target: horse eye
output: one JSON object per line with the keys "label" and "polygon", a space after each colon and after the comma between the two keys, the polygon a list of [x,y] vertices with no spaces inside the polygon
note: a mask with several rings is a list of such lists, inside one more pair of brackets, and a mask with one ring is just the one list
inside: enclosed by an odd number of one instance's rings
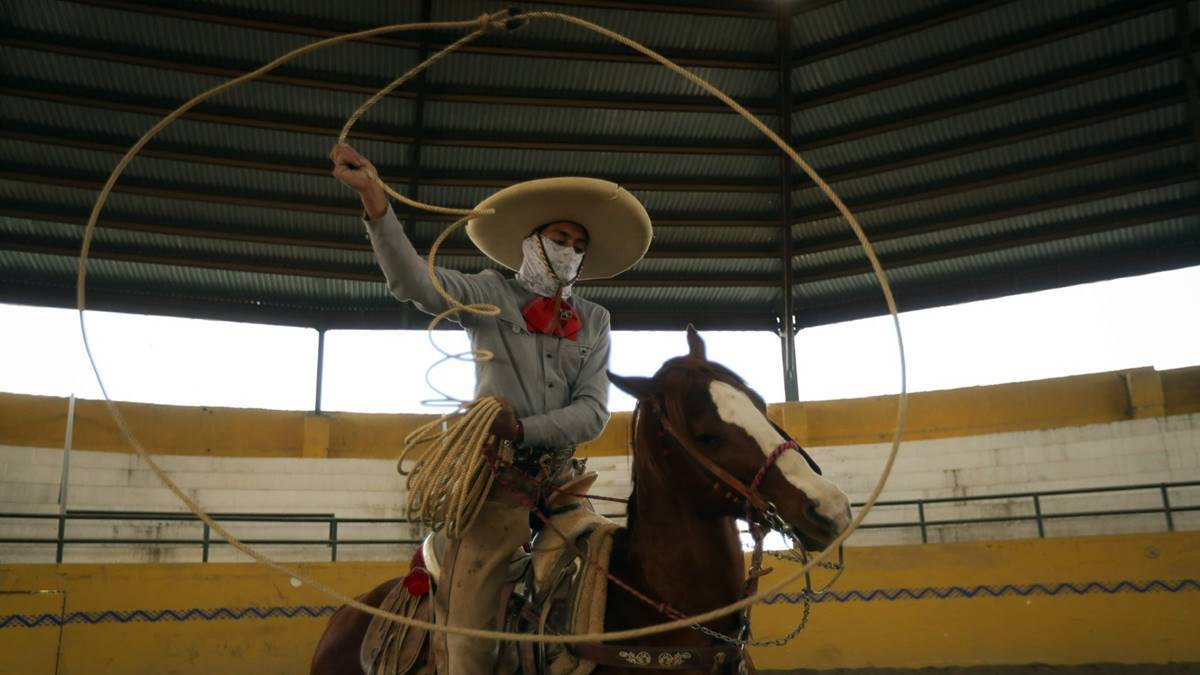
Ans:
{"label": "horse eye", "polygon": [[697,435],[694,439],[702,446],[708,448],[715,448],[721,445],[721,438],[713,434],[706,433]]}

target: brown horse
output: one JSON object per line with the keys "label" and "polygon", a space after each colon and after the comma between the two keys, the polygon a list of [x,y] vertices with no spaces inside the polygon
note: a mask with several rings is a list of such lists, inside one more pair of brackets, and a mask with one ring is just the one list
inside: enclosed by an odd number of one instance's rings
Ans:
{"label": "brown horse", "polygon": [[[706,359],[703,341],[694,330],[688,329],[689,355],[668,360],[653,378],[609,376],[615,385],[638,399],[633,425],[633,491],[629,499],[627,526],[614,537],[610,574],[678,613],[694,616],[743,598],[745,578],[744,557],[735,521],[751,510],[756,518],[780,524],[811,550],[824,549],[850,522],[849,502],[842,490],[819,475],[819,467],[767,419],[765,403],[735,373]],[[371,617],[343,606],[333,617],[314,654],[312,675],[361,675],[357,652]],[[664,612],[609,581],[605,631],[627,630],[665,622]],[[729,645],[689,627],[622,643],[656,653],[656,646],[700,651]],[[739,633],[740,617],[733,615],[705,624],[709,628],[731,637]],[[363,596],[363,601],[377,606],[399,580],[394,578]],[[644,669],[599,664],[594,673],[645,673]],[[736,672],[737,663],[727,662],[724,666],[683,672]]]}

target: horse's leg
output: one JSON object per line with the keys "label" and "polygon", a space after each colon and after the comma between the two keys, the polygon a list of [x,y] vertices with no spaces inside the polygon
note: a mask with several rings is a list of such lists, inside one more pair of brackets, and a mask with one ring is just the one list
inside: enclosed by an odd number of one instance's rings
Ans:
{"label": "horse's leg", "polygon": [[[310,668],[310,675],[363,675],[359,659],[360,647],[372,617],[364,612],[342,605],[332,616],[314,652]],[[388,581],[358,598],[362,602],[373,607],[380,607],[388,593],[400,579],[396,578]]]}

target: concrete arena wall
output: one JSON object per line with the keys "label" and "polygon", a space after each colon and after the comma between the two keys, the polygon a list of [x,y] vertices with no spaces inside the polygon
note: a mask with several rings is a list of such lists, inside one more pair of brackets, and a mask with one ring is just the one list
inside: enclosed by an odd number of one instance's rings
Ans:
{"label": "concrete arena wall", "polygon": [[[786,647],[753,650],[755,662],[763,670],[995,665],[1039,663],[1065,666],[1092,663],[1200,663],[1200,533],[1176,533],[976,543],[855,548],[848,551],[848,569],[832,593],[814,607],[808,629]],[[79,675],[83,673],[268,675],[305,672],[313,648],[333,607],[322,595],[289,584],[289,579],[252,565],[0,565],[0,673]],[[356,593],[403,572],[397,566],[374,563],[302,564],[298,568],[345,592]],[[773,637],[787,632],[801,616],[792,588],[754,610],[758,637]],[[766,584],[795,569],[787,563],[777,563]]]}
{"label": "concrete arena wall", "polygon": [[[907,442],[884,499],[926,498],[1200,479],[1200,413],[1066,428]],[[213,512],[326,513],[344,517],[403,517],[404,481],[390,460],[165,456],[158,460],[182,487]],[[75,510],[179,511],[179,502],[133,454],[75,450],[71,457],[69,504]],[[0,446],[0,511],[56,513],[62,450]],[[815,447],[810,450],[827,473],[859,501],[873,486],[889,447],[886,443]],[[197,562],[202,554],[198,545],[74,545],[67,546],[65,562]],[[199,540],[202,528],[196,523],[135,523],[71,521],[67,537]],[[1047,521],[1047,536],[1163,531],[1166,523],[1160,514]],[[1043,513],[1157,507],[1162,501],[1156,489],[1143,492],[1043,498]],[[1036,537],[1036,524],[1026,522],[930,527],[930,542]],[[996,501],[926,506],[928,520],[1033,514],[1031,500]],[[326,524],[233,524],[231,528],[239,537],[268,539],[328,537]],[[624,497],[629,491],[627,457],[590,457],[588,466],[602,474],[593,493]],[[417,539],[421,528],[408,525],[343,525],[338,533],[341,539],[368,538]],[[921,542],[919,529],[860,530],[850,541],[855,546]],[[373,545],[339,548],[339,560],[404,560],[411,547]],[[55,537],[56,521],[0,519],[0,537]],[[54,554],[52,545],[7,545],[0,553],[0,562],[51,562]],[[329,550],[320,546],[267,547],[268,554],[286,560],[328,560]],[[916,519],[916,507],[883,507],[871,512],[867,524]],[[1199,487],[1171,490],[1173,506],[1200,505]],[[1200,529],[1200,510],[1174,515],[1177,530]],[[209,559],[217,563],[247,560],[227,546],[213,546]],[[620,504],[596,503],[606,513],[620,513]]]}
{"label": "concrete arena wall", "polygon": [[[1160,372],[1149,369],[914,395],[908,438],[884,499],[929,498],[1200,479],[1200,384],[1200,368]],[[406,431],[427,417],[339,414],[319,416],[282,412],[122,404],[135,430],[157,454],[165,468],[206,507],[214,512],[327,513],[343,517],[402,517],[403,482],[390,459]],[[895,399],[882,398],[772,406],[771,414],[813,452],[828,474],[859,501],[873,486],[887,451]],[[61,444],[66,402],[61,399],[0,394],[0,511],[56,513],[63,451],[21,443]],[[121,445],[99,404],[84,401],[78,407],[75,447],[72,453],[69,505],[72,509],[179,511],[182,507],[134,455],[116,451]],[[595,492],[615,497],[628,493],[627,415],[617,415],[602,439],[581,450],[601,476]],[[199,546],[72,545],[67,548],[66,562],[198,562]],[[71,522],[67,536],[106,538],[200,538],[197,524]],[[1162,515],[1050,521],[1046,529],[1050,536],[1163,530]],[[1045,513],[1159,506],[1161,497],[1154,491],[1045,499]],[[930,528],[930,541],[940,542],[1037,536],[1033,522]],[[1029,500],[929,506],[928,519],[1032,514]],[[245,538],[324,538],[328,528],[319,524],[270,525],[238,524],[233,530]],[[853,545],[917,543],[921,533],[915,529],[860,530]],[[0,519],[0,537],[54,537],[54,522]],[[399,560],[410,554],[404,546],[341,547],[341,560]],[[0,550],[0,562],[47,562],[53,560],[52,545],[9,545]],[[416,538],[420,533],[409,526],[344,526],[339,537]],[[283,560],[327,560],[328,550],[317,547],[269,547],[266,552]],[[916,519],[916,507],[890,507],[873,511],[868,524]],[[1174,506],[1200,505],[1200,488],[1173,490]],[[1200,512],[1176,513],[1176,529],[1200,529]],[[209,559],[226,562],[245,560],[226,547],[214,547]]]}

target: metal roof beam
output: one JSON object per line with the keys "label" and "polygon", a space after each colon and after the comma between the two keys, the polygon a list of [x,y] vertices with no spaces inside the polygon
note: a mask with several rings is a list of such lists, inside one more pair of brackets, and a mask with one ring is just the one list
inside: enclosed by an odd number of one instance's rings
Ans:
{"label": "metal roof beam", "polygon": [[[847,206],[856,214],[973,191],[1061,172],[1079,169],[1191,143],[1191,132],[1179,129],[1170,129],[1133,139],[1127,139],[1049,159],[1008,166],[998,169],[924,186],[910,186],[848,202]],[[797,225],[838,217],[840,213],[836,208],[830,207],[819,211],[809,211],[792,222]]]}
{"label": "metal roof beam", "polygon": [[[736,114],[726,106],[708,96],[688,95],[641,95],[622,92],[565,92],[555,89],[514,89],[456,85],[452,87],[429,85],[426,94],[427,100],[437,101],[546,107],[717,113]],[[134,46],[105,44],[102,48],[83,46],[81,41],[65,43],[57,36],[32,36],[25,34],[20,37],[6,36],[0,38],[0,46],[156,69],[171,72],[233,79],[251,72],[262,64],[237,64],[215,65],[199,63],[184,56],[156,53]],[[373,95],[388,83],[383,81],[370,82],[340,76],[336,79],[323,79],[288,67],[258,77],[255,81],[334,92]],[[742,98],[743,106],[757,113],[772,114],[776,111],[769,98]],[[414,99],[416,94],[411,88],[400,88],[389,93],[391,97]]]}
{"label": "metal roof beam", "polygon": [[[374,265],[334,265],[309,261],[266,260],[252,256],[191,257],[174,250],[148,251],[144,248],[118,247],[102,242],[93,241],[88,259],[111,260],[132,263],[208,269],[251,273],[308,277],[369,282],[384,282],[383,273]],[[684,288],[707,287],[777,288],[777,281],[774,274],[672,274],[627,273],[618,278],[580,282],[580,287],[623,287]],[[46,237],[22,237],[0,234],[0,250],[75,257],[79,256],[79,246],[72,242]]]}
{"label": "metal roof beam", "polygon": [[1103,8],[1083,15],[1069,17],[1011,35],[1002,36],[982,44],[973,44],[949,54],[934,57],[824,89],[798,94],[792,112],[798,112],[968,67],[1114,25],[1134,18],[1166,9],[1175,0],[1129,0],[1114,6]]}
{"label": "metal roof beam", "polygon": [[[794,138],[793,145],[802,152],[896,131],[1022,100],[1038,95],[1108,78],[1167,61],[1177,56],[1177,48],[1173,39],[1156,44],[1070,68],[1060,72],[1037,76],[1026,80],[934,102],[918,108],[884,115],[867,120]],[[1195,43],[1199,33],[1193,32],[1190,40]]]}
{"label": "metal roof beam", "polygon": [[[780,174],[778,184],[780,204],[780,235],[782,242],[781,306],[779,329],[781,344],[782,371],[786,401],[798,401],[798,378],[795,345],[796,328],[794,308],[791,221],[793,210],[792,194],[795,181],[793,175],[793,161],[786,153],[780,152],[779,157]],[[777,19],[778,85],[779,90],[778,103],[780,111],[780,133],[784,139],[792,136],[791,117],[788,113],[791,96],[791,58],[792,46],[791,13],[782,10]]]}
{"label": "metal roof beam", "polygon": [[[474,135],[464,131],[442,131],[426,128],[422,144],[441,146],[595,152],[768,156],[775,154],[774,145],[757,141],[732,143],[718,139],[681,139],[555,135],[541,135],[539,139],[531,139],[526,135],[491,133]],[[160,117],[164,117],[176,107],[169,102],[140,99],[116,92],[96,91],[85,94],[77,90],[67,91],[52,89],[36,83],[10,81],[7,86],[0,84],[0,95],[61,103],[67,105]],[[296,121],[294,116],[287,119],[245,115],[216,106],[207,105],[185,114],[183,118],[202,122],[336,138],[343,121],[325,120]],[[391,143],[410,144],[416,139],[415,130],[407,127],[390,127],[378,124],[364,123],[355,127],[352,138]]]}
{"label": "metal roof beam", "polygon": [[[172,293],[164,289],[133,289],[110,285],[93,277],[88,278],[87,307],[91,310],[118,312],[302,327],[318,327],[396,329],[423,330],[429,325],[429,315],[406,307],[405,303],[392,302],[388,305],[357,309],[311,305],[266,297],[250,299],[244,295],[220,297],[216,290],[201,297],[197,294]],[[63,279],[60,285],[47,280],[4,279],[0,286],[0,302],[75,309],[76,304],[74,279]],[[457,329],[458,325],[443,321],[445,329]]]}
{"label": "metal roof beam", "polygon": [[[428,315],[389,298],[377,306],[348,309],[343,306],[317,305],[243,296],[219,297],[219,291],[209,291],[204,298],[193,294],[184,296],[157,289],[122,289],[93,278],[89,280],[87,299],[89,309],[107,311],[331,329],[390,329],[425,330],[430,322]],[[774,330],[775,316],[770,312],[751,312],[742,307],[714,310],[712,306],[633,307],[608,302],[614,330],[684,330],[690,322],[705,330]],[[0,302],[74,309],[76,300],[73,276],[55,284],[46,280],[4,279],[0,286]],[[454,330],[459,327],[451,322],[442,322],[438,330]]]}
{"label": "metal roof beam", "polygon": [[[1058,260],[1052,263],[1008,267],[1001,271],[977,272],[953,280],[941,279],[921,284],[895,284],[894,289],[902,312],[1006,296],[1191,266],[1200,264],[1200,241],[1193,239],[1183,241],[1120,249],[1107,254],[1089,253]],[[805,327],[882,315],[888,312],[881,295],[877,292],[866,296],[845,301],[798,308],[798,316]]]}
{"label": "metal roof beam", "polygon": [[758,18],[766,19],[773,15],[772,7],[774,3],[769,0],[753,0],[749,2],[734,0],[688,0],[680,2],[659,0],[652,2],[641,0],[549,0],[550,4],[576,7],[690,15],[701,15]]}
{"label": "metal roof beam", "polygon": [[[1023,199],[992,207],[959,215],[951,215],[940,221],[924,219],[869,229],[866,234],[873,243],[936,232],[1071,206],[1188,182],[1194,180],[1194,169],[1177,166],[1170,169],[1137,177],[1124,178],[1110,183],[1079,190],[1071,190],[1033,200]],[[858,241],[852,234],[810,239],[799,239],[793,248],[797,256],[844,248],[860,246]]]}
{"label": "metal roof beam", "polygon": [[946,23],[963,19],[978,13],[1011,3],[1017,0],[968,0],[952,7],[940,5],[890,21],[868,27],[821,43],[817,43],[793,50],[792,67],[800,67],[846,53],[902,37]]}
{"label": "metal roof beam", "polygon": [[[225,151],[174,144],[154,143],[139,152],[139,156],[164,160],[271,172],[326,177],[332,172],[329,164],[295,160],[288,158],[261,160],[248,159]],[[716,176],[705,177],[647,176],[606,176],[606,178],[631,190],[654,191],[750,193],[770,194],[778,191],[778,180],[761,180]],[[504,187],[521,181],[544,177],[544,174],[491,174],[427,169],[415,171],[411,165],[398,170],[380,166],[382,180],[390,184],[410,183],[418,179],[422,185],[445,186]],[[129,137],[122,138],[93,135],[86,137],[65,135],[59,130],[44,129],[24,130],[18,127],[0,128],[0,138],[123,155],[136,139]]]}
{"label": "metal roof beam", "polygon": [[[266,234],[257,234],[241,229],[220,229],[209,226],[169,225],[122,217],[103,217],[97,224],[98,228],[141,232],[158,235],[222,241],[235,241],[260,244],[369,252],[373,249],[362,237],[335,240],[323,238]],[[653,244],[645,256],[651,259],[711,259],[716,260],[745,259],[777,260],[778,252],[768,249],[745,248],[695,249],[664,248]],[[64,213],[49,205],[29,204],[0,204],[0,218],[12,218],[84,226],[87,221],[87,212]],[[439,250],[442,256],[471,257],[483,257],[474,247],[459,247],[443,245]],[[427,254],[432,241],[413,241],[415,247],[423,254]]]}
{"label": "metal roof beam", "polygon": [[[116,183],[113,192],[161,198],[290,211],[300,211],[356,217],[361,215],[361,208],[350,201],[340,203],[306,201],[297,195],[266,195],[254,193],[233,193],[228,190],[213,190],[209,191],[145,181],[133,182],[127,180]],[[778,219],[762,213],[703,213],[699,214],[665,213],[655,218],[655,226],[704,227],[777,227]],[[95,176],[66,175],[62,171],[37,168],[34,174],[29,167],[6,167],[0,164],[0,179],[93,191],[98,191],[105,181]],[[421,211],[418,216],[420,222],[452,222],[456,217],[447,215]],[[412,211],[401,206],[394,207],[398,217],[405,217]]]}
{"label": "metal roof beam", "polygon": [[[1133,227],[1185,217],[1200,215],[1200,204],[1186,203],[1139,210],[1111,215],[1100,219],[1089,217],[1066,222],[1059,222],[1019,231],[981,237],[965,242],[956,242],[916,251],[881,255],[880,261],[885,270],[890,270],[1005,250]],[[811,283],[825,280],[870,274],[873,269],[864,261],[852,261],[805,269],[804,273],[796,273],[795,280],[797,284]]]}
{"label": "metal roof beam", "polygon": [[[1069,111],[1002,129],[949,140],[920,148],[908,149],[893,154],[827,168],[821,172],[822,177],[830,183],[879,175],[897,170],[931,163],[995,148],[1029,141],[1163,108],[1185,102],[1185,97],[1176,87],[1166,87],[1115,101],[1109,101],[1088,108]],[[799,177],[797,183],[809,183],[805,187],[812,187],[805,177]]]}
{"label": "metal roof beam", "polygon": [[1198,86],[1193,56],[1195,44],[1189,38],[1192,24],[1189,15],[1189,0],[1176,0],[1174,8],[1181,77],[1189,108],[1194,149],[1198,172],[1200,172],[1200,86]]}
{"label": "metal roof beam", "polygon": [[790,9],[790,13],[793,18],[802,14],[811,12],[840,2],[843,0],[791,0],[793,5]]}
{"label": "metal roof beam", "polygon": [[[187,9],[126,0],[70,0],[78,3],[157,16],[286,34],[301,35],[321,39],[375,27],[362,24],[320,22],[302,17],[257,11],[251,16],[227,7],[208,6],[203,9]],[[645,57],[619,46],[555,42],[520,39],[511,44],[502,37],[492,38],[484,37],[459,49],[464,53],[489,54],[508,56],[604,62],[649,63]],[[749,70],[770,70],[774,64],[769,55],[664,48],[655,50],[686,66]],[[410,37],[421,33],[406,31],[359,40],[363,42],[408,49],[417,49],[419,39]],[[749,12],[739,13],[734,9],[680,7],[674,10],[679,13],[756,17],[760,14]],[[431,48],[439,50],[459,38],[460,34],[428,33]],[[633,2],[623,4],[639,8],[650,9],[645,3]]]}

